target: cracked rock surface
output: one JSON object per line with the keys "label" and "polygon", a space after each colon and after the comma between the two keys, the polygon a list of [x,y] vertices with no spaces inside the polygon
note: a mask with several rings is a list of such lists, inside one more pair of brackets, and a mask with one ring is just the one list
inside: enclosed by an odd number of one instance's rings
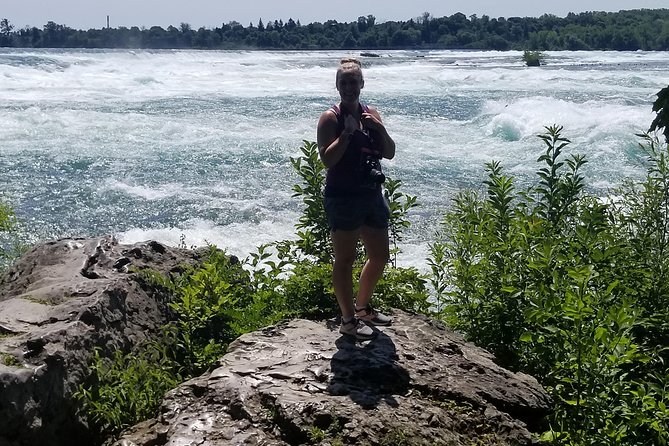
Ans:
{"label": "cracked rock surface", "polygon": [[114,446],[211,445],[295,445],[307,444],[406,445],[522,445],[539,444],[530,431],[539,427],[550,406],[549,398],[533,377],[520,373],[512,373],[496,365],[489,353],[466,342],[440,325],[424,317],[395,311],[393,326],[381,328],[375,340],[359,343],[339,334],[336,327],[324,322],[295,320],[242,336],[230,345],[228,352],[213,371],[185,383],[168,393],[156,418],[139,424],[124,434]]}

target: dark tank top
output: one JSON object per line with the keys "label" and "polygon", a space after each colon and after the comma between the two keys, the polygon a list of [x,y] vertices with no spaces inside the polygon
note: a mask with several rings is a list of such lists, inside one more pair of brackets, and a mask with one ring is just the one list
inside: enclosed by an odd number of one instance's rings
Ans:
{"label": "dark tank top", "polygon": [[[380,184],[370,184],[365,179],[365,173],[363,167],[365,157],[372,155],[380,158],[381,152],[377,150],[373,138],[368,130],[359,129],[353,133],[346,150],[339,162],[327,170],[325,191],[324,195],[329,197],[344,196],[359,196],[365,194],[373,194],[381,191]],[[338,105],[333,105],[330,109],[334,112],[338,121],[337,138],[344,131],[344,117]],[[366,105],[360,104],[361,111],[367,113],[369,109]]]}

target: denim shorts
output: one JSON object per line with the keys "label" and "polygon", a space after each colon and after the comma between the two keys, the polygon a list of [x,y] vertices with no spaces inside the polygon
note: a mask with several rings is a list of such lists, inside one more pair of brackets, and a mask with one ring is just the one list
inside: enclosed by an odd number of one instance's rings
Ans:
{"label": "denim shorts", "polygon": [[367,226],[381,229],[388,228],[390,213],[389,205],[380,191],[378,193],[355,196],[337,196],[333,197],[329,196],[324,197],[324,206],[331,231],[342,230],[348,231],[357,229],[363,226]]}

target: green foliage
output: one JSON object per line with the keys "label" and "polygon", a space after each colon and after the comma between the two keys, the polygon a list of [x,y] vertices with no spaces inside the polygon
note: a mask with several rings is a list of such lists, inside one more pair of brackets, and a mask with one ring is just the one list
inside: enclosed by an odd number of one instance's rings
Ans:
{"label": "green foliage", "polygon": [[376,295],[375,300],[375,305],[385,309],[396,308],[411,312],[425,314],[430,314],[432,306],[430,302],[430,296],[427,290],[425,277],[414,268],[402,268],[392,267],[386,269],[385,273],[379,281],[375,290]]}
{"label": "green foliage", "polygon": [[432,290],[434,298],[434,312],[443,316],[447,313],[445,305],[450,301],[449,292],[449,280],[451,271],[449,265],[449,253],[447,245],[443,242],[444,236],[442,233],[436,231],[435,236],[436,241],[429,244],[429,254],[426,260],[431,272],[428,276],[428,280]]}
{"label": "green foliage", "polygon": [[[560,136],[562,130],[561,126],[546,127],[547,133],[539,136],[547,146],[546,152],[538,158],[537,162],[545,162],[547,166],[540,169],[537,174],[540,178],[537,189],[539,197],[535,207],[539,215],[550,224],[549,228],[559,231],[561,225],[573,211],[572,206],[578,199],[583,187],[583,179],[579,172],[580,167],[585,163],[584,157],[576,154],[562,162],[560,158],[563,150],[571,141]],[[565,173],[563,167],[566,162],[568,169]]]}
{"label": "green foliage", "polygon": [[522,55],[522,59],[527,66],[540,66],[544,58],[544,54],[539,51],[535,51],[525,50]]}
{"label": "green foliage", "polygon": [[182,379],[176,370],[177,365],[170,360],[164,346],[154,342],[141,347],[139,351],[124,355],[120,350],[116,350],[110,358],[103,356],[100,349],[94,350],[90,372],[89,383],[80,387],[75,396],[80,402],[80,408],[87,418],[89,425],[99,431],[101,440],[117,433],[141,420],[149,418],[154,415],[165,393],[180,383]]}
{"label": "green foliage", "polygon": [[[669,326],[663,322],[669,320],[669,143],[661,143],[656,136],[643,134],[644,144],[639,145],[647,156],[648,171],[645,181],[639,184],[627,183],[617,192],[619,200],[611,200],[610,214],[615,232],[613,236],[617,239],[626,241],[620,252],[626,265],[630,268],[625,276],[630,278],[625,293],[635,297],[642,310],[642,325],[635,329],[635,334],[646,342],[665,346],[669,345]],[[664,361],[669,361],[669,356],[665,349],[661,354]]]}
{"label": "green foliage", "polygon": [[11,230],[15,226],[16,222],[14,213],[12,209],[6,204],[0,201],[0,232],[5,232]]}
{"label": "green foliage", "polygon": [[293,185],[294,197],[301,197],[305,208],[296,226],[298,239],[297,246],[304,254],[314,256],[321,262],[330,262],[332,258],[332,249],[328,225],[322,198],[325,178],[325,167],[319,158],[318,145],[314,142],[304,140],[301,148],[302,156],[295,158],[291,158],[292,165],[302,180],[302,184]]}
{"label": "green foliage", "polygon": [[326,437],[326,432],[325,432],[321,429],[317,427],[313,426],[310,430],[309,435],[309,441],[313,444],[321,444],[321,443]]}
{"label": "green foliage", "polygon": [[242,299],[247,299],[239,285],[248,278],[245,272],[237,265],[232,264],[226,253],[211,248],[208,258],[196,269],[180,278],[174,298],[168,305],[175,315],[174,328],[178,338],[176,355],[179,363],[183,365],[185,374],[191,376],[205,369],[222,355],[227,344],[238,335],[230,323],[234,316],[233,311]]}
{"label": "green foliage", "polygon": [[94,353],[91,379],[80,388],[77,395],[82,404],[82,409],[93,427],[99,430],[102,437],[116,434],[126,427],[153,415],[166,391],[176,386],[183,380],[200,374],[215,363],[224,354],[228,344],[241,334],[275,323],[288,313],[286,300],[277,292],[271,292],[266,286],[270,281],[254,280],[236,259],[211,246],[208,255],[198,267],[188,268],[179,276],[166,277],[153,271],[137,272],[141,282],[160,299],[166,298],[172,321],[164,326],[160,337],[139,352],[124,355],[118,350],[111,359],[104,358],[99,350]]}
{"label": "green foliage", "polygon": [[[9,231],[13,229],[16,225],[14,213],[10,207],[4,203],[0,201],[0,233]],[[2,271],[11,255],[7,247],[0,244],[0,271]]]}
{"label": "green foliage", "polygon": [[330,444],[333,446],[340,446],[344,444],[341,437],[342,431],[342,425],[340,419],[333,414],[329,416],[324,417],[318,421],[318,425],[312,426],[309,431],[308,436],[310,444]]}
{"label": "green foliage", "polygon": [[316,319],[320,319],[334,316],[339,312],[332,285],[332,264],[301,262],[296,264],[285,281],[282,289],[286,300],[290,302],[290,306],[294,309],[291,315]]}
{"label": "green foliage", "polygon": [[580,155],[563,156],[569,141],[561,136],[562,127],[551,126],[540,137],[547,149],[538,159],[537,184],[518,193],[512,178],[504,175],[501,166],[494,162],[487,164],[486,197],[464,191],[455,198],[452,212],[446,215],[441,236],[431,247],[432,284],[438,295],[443,317],[470,339],[492,351],[505,366],[535,375],[554,398],[557,407],[544,439],[568,445],[666,444],[669,434],[667,427],[667,326],[669,297],[667,244],[669,240],[669,147],[646,135],[645,149],[649,159],[647,179],[637,185],[629,184],[612,199],[604,200],[584,195],[584,181],[579,169],[586,162]]}
{"label": "green foliage", "polygon": [[666,141],[669,142],[669,86],[660,90],[657,94],[657,98],[653,105],[653,111],[657,113],[648,131],[651,132],[662,129]]}
{"label": "green foliage", "polygon": [[398,244],[401,240],[403,231],[410,227],[410,223],[406,217],[409,211],[413,208],[417,206],[417,197],[408,195],[400,191],[401,181],[390,178],[386,178],[384,185],[384,195],[390,208],[389,230],[389,234],[393,244],[392,252],[391,250],[393,267],[397,265],[397,255],[399,252]]}
{"label": "green foliage", "polygon": [[17,235],[17,230],[19,225],[13,210],[9,205],[0,200],[0,272],[4,271],[11,263],[15,259],[28,248],[21,241]]}
{"label": "green foliage", "polygon": [[22,366],[21,365],[20,361],[14,356],[10,354],[0,352],[0,363],[7,366],[18,367]]}
{"label": "green foliage", "polygon": [[382,446],[409,446],[412,444],[410,438],[407,433],[399,428],[395,428],[387,432],[380,438],[379,444]]}

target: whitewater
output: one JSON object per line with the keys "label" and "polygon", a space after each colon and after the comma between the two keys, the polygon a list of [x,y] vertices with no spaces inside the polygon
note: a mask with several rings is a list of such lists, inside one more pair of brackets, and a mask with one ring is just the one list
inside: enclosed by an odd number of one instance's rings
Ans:
{"label": "whitewater", "polygon": [[[340,58],[359,54],[351,51],[231,51],[45,50],[0,48],[0,196],[12,205],[30,242],[62,237],[113,234],[126,243],[151,239],[173,245],[213,243],[242,258],[262,243],[292,238],[302,205],[293,195],[292,185],[299,181],[289,159],[299,155],[302,140],[314,141],[319,114],[338,100],[333,78]],[[395,159],[383,162],[387,175],[402,181],[402,192],[417,196],[420,207],[411,211],[412,228],[405,234],[398,263],[423,269],[427,246],[457,191],[481,187],[486,161],[497,160],[522,184],[531,180],[544,145],[536,136],[548,125],[560,123],[571,142],[569,152],[585,154],[589,162],[584,171],[590,192],[604,194],[621,184],[623,178],[640,178],[645,171],[637,133],[647,130],[654,115],[651,108],[656,93],[668,84],[669,54],[657,52],[547,52],[544,67],[525,68],[519,52],[433,51],[381,51],[378,57],[361,57],[366,81],[361,100],[378,108],[398,147]]]}

